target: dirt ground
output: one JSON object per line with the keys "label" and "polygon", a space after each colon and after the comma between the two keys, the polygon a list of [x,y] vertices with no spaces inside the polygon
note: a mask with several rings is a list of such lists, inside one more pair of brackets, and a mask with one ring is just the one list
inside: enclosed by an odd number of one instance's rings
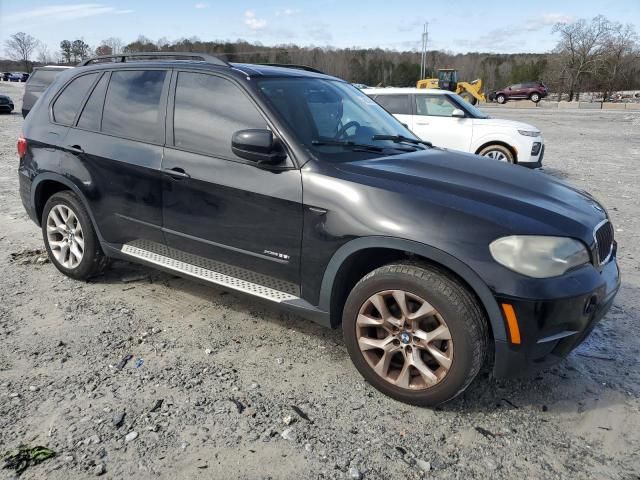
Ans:
{"label": "dirt ground", "polygon": [[[18,105],[13,115],[0,115],[0,451],[24,444],[49,446],[58,455],[26,470],[22,478],[75,479],[101,475],[105,478],[287,478],[370,479],[411,478],[460,479],[640,479],[640,216],[640,112],[491,110],[489,114],[527,121],[541,129],[547,141],[545,171],[592,192],[608,207],[616,229],[623,286],[611,311],[584,344],[560,365],[526,378],[499,382],[483,373],[460,398],[436,410],[410,407],[387,398],[365,383],[351,364],[339,331],[330,331],[251,298],[119,261],[103,276],[86,283],[66,279],[45,259],[40,231],[27,217],[19,200],[15,144],[21,128],[20,101],[23,85],[0,82],[0,93],[9,94]],[[126,354],[133,357],[120,369],[117,365]],[[13,472],[0,469],[0,478],[12,478]]]}

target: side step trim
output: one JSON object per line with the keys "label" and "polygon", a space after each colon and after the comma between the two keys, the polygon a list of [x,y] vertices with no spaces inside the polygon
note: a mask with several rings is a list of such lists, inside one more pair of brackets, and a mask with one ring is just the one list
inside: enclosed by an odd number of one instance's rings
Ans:
{"label": "side step trim", "polygon": [[[291,293],[230,275],[230,273],[241,273],[246,271],[231,266],[192,255],[151,242],[137,241],[122,245],[121,252],[124,254],[178,273],[196,278],[234,290],[242,292],[278,303],[301,299]],[[278,285],[288,289],[291,287],[285,282],[278,282]],[[255,279],[260,280],[266,278],[261,275],[253,274]],[[219,270],[225,270],[224,274]]]}

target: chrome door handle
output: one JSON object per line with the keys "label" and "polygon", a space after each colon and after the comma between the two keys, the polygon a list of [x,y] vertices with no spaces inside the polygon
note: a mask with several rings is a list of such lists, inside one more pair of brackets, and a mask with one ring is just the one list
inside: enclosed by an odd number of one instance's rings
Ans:
{"label": "chrome door handle", "polygon": [[78,145],[70,145],[66,148],[70,151],[74,153],[85,153],[83,149]]}

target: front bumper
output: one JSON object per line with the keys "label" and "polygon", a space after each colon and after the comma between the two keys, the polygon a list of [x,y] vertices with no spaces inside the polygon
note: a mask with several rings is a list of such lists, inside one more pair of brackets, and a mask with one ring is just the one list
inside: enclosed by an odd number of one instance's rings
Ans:
{"label": "front bumper", "polygon": [[[522,154],[518,156],[518,165],[533,169],[542,167],[542,161],[544,157],[545,149],[545,145],[542,136],[537,137],[531,137],[530,141],[523,143],[525,147],[521,147]],[[534,154],[534,143],[540,143],[538,152]]]}
{"label": "front bumper", "polygon": [[514,376],[554,364],[566,357],[570,352],[586,339],[596,324],[608,311],[620,287],[620,272],[614,255],[600,273],[601,281],[598,286],[577,296],[565,298],[538,300],[501,296],[496,297],[499,304],[506,303],[512,305],[517,317],[521,340],[521,344],[514,344],[509,341],[496,341],[494,374],[501,378]]}

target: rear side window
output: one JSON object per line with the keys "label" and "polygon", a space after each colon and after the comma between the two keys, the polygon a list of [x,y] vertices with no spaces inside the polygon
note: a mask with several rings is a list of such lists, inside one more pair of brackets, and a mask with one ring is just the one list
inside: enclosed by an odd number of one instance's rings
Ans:
{"label": "rear side window", "polygon": [[230,81],[213,75],[185,72],[179,72],[175,97],[174,120],[174,142],[176,147],[200,152],[218,157],[232,159],[238,158],[231,151],[232,134],[238,130],[254,128],[261,129],[269,128],[261,114],[242,91]]}
{"label": "rear side window", "polygon": [[70,82],[56,100],[53,106],[53,112],[54,122],[65,125],[72,125],[78,111],[86,95],[96,79],[99,73],[97,73],[80,76]]}
{"label": "rear side window", "polygon": [[97,84],[86,103],[78,121],[78,127],[98,131],[100,128],[100,122],[109,75],[107,72],[102,77]]}
{"label": "rear side window", "polygon": [[29,84],[35,84],[47,86],[51,84],[56,77],[61,73],[61,70],[37,70],[31,75],[30,79]]}
{"label": "rear side window", "polygon": [[393,114],[404,114],[408,115],[411,114],[411,109],[409,97],[408,95],[379,95],[375,97],[376,102],[378,103],[390,113]]}
{"label": "rear side window", "polygon": [[133,138],[153,143],[163,143],[164,133],[163,116],[161,110],[163,88],[167,71],[149,70],[147,71],[115,71],[111,74],[111,78],[107,91],[102,122],[102,132],[129,138]]}

